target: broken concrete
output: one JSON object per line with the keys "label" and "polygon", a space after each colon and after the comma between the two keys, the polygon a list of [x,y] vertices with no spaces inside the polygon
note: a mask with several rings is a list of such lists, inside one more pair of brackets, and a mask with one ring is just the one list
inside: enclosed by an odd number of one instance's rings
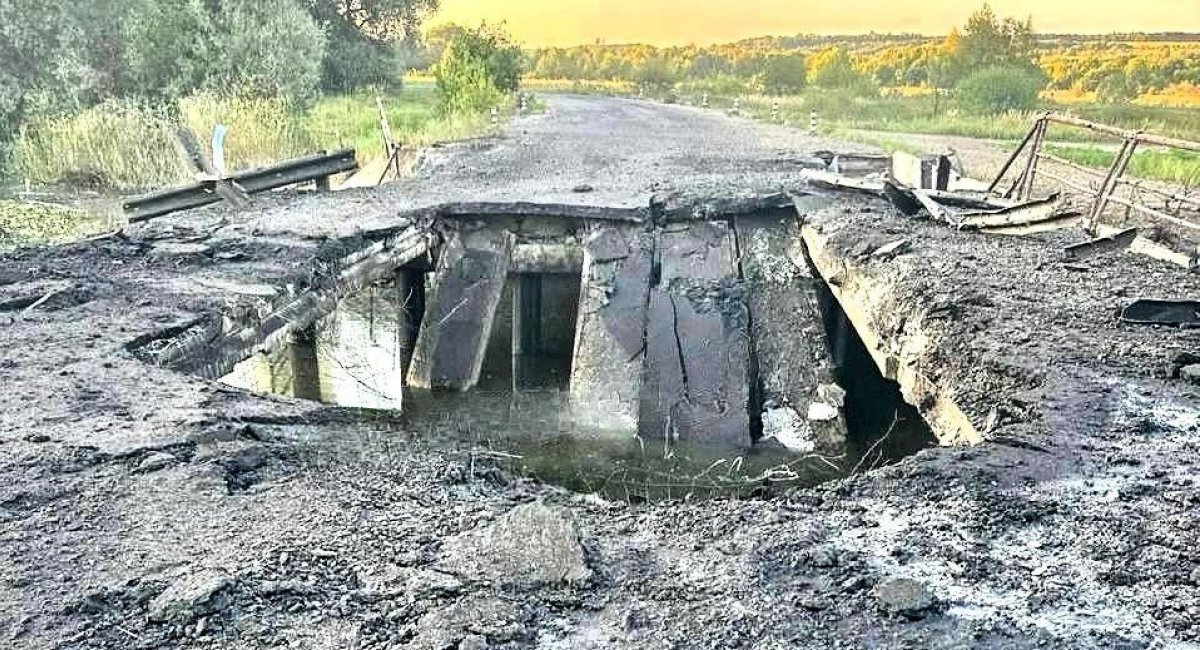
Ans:
{"label": "broken concrete", "polygon": [[643,437],[683,440],[733,448],[746,448],[750,443],[750,378],[749,319],[746,307],[746,290],[738,274],[736,236],[723,222],[698,222],[665,228],[659,236],[658,254],[660,269],[658,284],[650,289],[646,334],[646,353],[639,413],[639,430]]}
{"label": "broken concrete", "polygon": [[[830,400],[820,389],[834,384],[829,344],[824,328],[818,293],[822,280],[814,278],[802,258],[797,265],[792,256],[792,249],[800,245],[799,225],[794,212],[778,212],[761,216],[736,218],[736,227],[741,256],[741,271],[747,283],[747,300],[751,325],[750,331],[764,411],[775,416],[763,418],[763,436],[776,438],[787,447],[805,453],[815,451],[836,455],[844,451],[847,432],[841,401]],[[827,200],[811,199],[816,204],[831,205]]]}
{"label": "broken concrete", "polygon": [[570,512],[540,503],[531,503],[514,508],[494,522],[480,529],[467,532],[448,542],[436,568],[471,581],[495,582],[533,587],[544,585],[574,585],[587,581],[593,574],[586,562],[580,540],[580,533]]}

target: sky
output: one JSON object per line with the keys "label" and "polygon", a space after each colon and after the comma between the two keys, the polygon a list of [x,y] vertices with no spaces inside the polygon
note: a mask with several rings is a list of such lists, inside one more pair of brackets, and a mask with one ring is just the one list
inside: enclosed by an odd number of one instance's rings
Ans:
{"label": "sky", "polygon": [[[573,45],[601,40],[608,43],[640,42],[658,45],[711,44],[767,35],[791,35],[800,33],[849,34],[869,32],[943,34],[961,23],[983,3],[966,0],[441,0],[442,7],[432,24],[453,22],[474,27],[484,20],[490,23],[504,23],[517,40],[530,47]],[[1177,31],[1200,32],[1200,0],[992,0],[992,6],[1001,16],[1032,17],[1037,32],[1098,33],[1148,31]]]}

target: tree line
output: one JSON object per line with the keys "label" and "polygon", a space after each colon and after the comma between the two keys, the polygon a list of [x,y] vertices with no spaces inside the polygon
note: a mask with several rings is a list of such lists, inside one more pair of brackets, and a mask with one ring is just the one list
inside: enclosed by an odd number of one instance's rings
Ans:
{"label": "tree line", "polygon": [[323,91],[338,91],[397,82],[404,68],[405,45],[419,30],[420,20],[436,7],[436,0],[75,0],[71,2],[46,2],[42,0],[6,0],[0,3],[0,154],[25,123],[40,117],[69,114],[114,98],[158,104],[201,91],[230,96],[282,98],[302,106]]}
{"label": "tree line", "polygon": [[789,94],[809,86],[844,88],[872,94],[882,87],[921,86],[938,89],[956,89],[969,76],[982,73],[984,68],[1004,67],[1003,74],[988,72],[993,79],[1007,79],[1027,94],[1029,87],[1099,93],[1105,101],[1126,101],[1140,94],[1183,84],[1200,85],[1200,46],[1187,34],[1131,35],[1109,38],[1036,34],[1032,21],[1001,17],[985,4],[960,28],[953,29],[944,39],[908,34],[893,35],[764,37],[720,45],[659,48],[647,45],[608,45],[597,43],[574,47],[537,49],[529,52],[529,73],[537,78],[580,80],[615,80],[655,87],[700,82],[720,84],[746,93]]}

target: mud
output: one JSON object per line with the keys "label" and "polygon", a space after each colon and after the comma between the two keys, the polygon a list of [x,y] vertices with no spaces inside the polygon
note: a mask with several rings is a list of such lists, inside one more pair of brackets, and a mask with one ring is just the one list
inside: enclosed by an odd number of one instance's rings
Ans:
{"label": "mud", "polygon": [[[691,109],[609,100],[565,99],[474,150],[439,151],[411,184],[321,198],[281,192],[239,216],[210,210],[159,220],[116,239],[0,257],[0,292],[19,302],[62,283],[77,289],[30,311],[0,312],[0,476],[0,638],[11,648],[445,647],[1188,648],[1200,643],[1199,394],[1178,377],[1179,360],[1199,348],[1198,331],[1120,324],[1115,312],[1134,297],[1185,298],[1200,294],[1200,278],[1160,262],[1123,252],[1062,264],[1063,233],[1014,238],[965,233],[899,216],[880,203],[850,203],[804,218],[845,270],[831,281],[855,286],[883,349],[924,377],[920,390],[955,405],[984,441],[979,446],[931,448],[892,466],[768,498],[633,504],[572,492],[513,475],[475,444],[446,448],[397,420],[369,418],[312,403],[256,396],[146,364],[129,353],[128,343],[215,311],[228,313],[303,287],[327,238],[393,227],[400,213],[454,199],[543,200],[640,209],[661,191],[686,198],[788,190],[790,171],[779,157],[839,145]],[[523,580],[524,574],[464,560],[487,534],[512,535],[514,522],[549,551],[529,558],[541,568],[571,567],[561,580]],[[211,250],[151,255],[154,242],[197,240]],[[893,257],[870,254],[899,238],[911,246]],[[536,516],[509,513],[532,501],[551,506]],[[585,182],[598,191],[573,197],[569,189]]]}

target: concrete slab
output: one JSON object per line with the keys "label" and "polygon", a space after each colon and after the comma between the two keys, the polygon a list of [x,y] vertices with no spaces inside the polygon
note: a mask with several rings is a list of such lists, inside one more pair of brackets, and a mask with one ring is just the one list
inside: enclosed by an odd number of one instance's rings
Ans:
{"label": "concrete slab", "polygon": [[722,222],[700,222],[668,228],[660,234],[661,275],[658,284],[650,289],[643,385],[639,407],[639,422],[643,436],[742,448],[751,445],[749,410],[751,374],[748,328],[749,319],[736,261],[737,257],[735,234]]}
{"label": "concrete slab", "polygon": [[510,232],[490,229],[460,232],[452,237],[442,253],[427,299],[425,313],[408,374],[408,384],[413,388],[467,390],[478,382],[495,312],[503,291],[516,238]]}
{"label": "concrete slab", "polygon": [[741,256],[742,275],[748,284],[747,301],[750,315],[752,347],[757,363],[760,397],[766,411],[774,417],[764,417],[763,435],[773,437],[786,446],[799,452],[841,453],[844,449],[847,432],[840,389],[834,389],[834,364],[830,354],[818,296],[819,282],[805,265],[795,263],[788,252],[801,241],[795,210],[737,218],[735,222]]}
{"label": "concrete slab", "polygon": [[599,429],[617,431],[631,435],[637,431],[648,290],[653,266],[654,238],[638,226],[602,226],[590,236],[584,246],[584,259],[575,344],[570,383],[570,397],[573,412],[579,421],[590,423]]}

